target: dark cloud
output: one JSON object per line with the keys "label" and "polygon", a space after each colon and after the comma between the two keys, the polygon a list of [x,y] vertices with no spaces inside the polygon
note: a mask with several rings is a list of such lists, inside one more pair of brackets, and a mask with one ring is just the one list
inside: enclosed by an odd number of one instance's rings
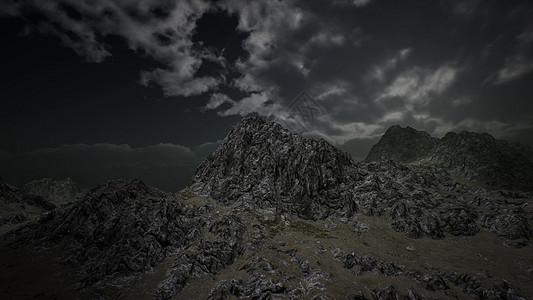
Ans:
{"label": "dark cloud", "polygon": [[160,86],[167,96],[191,96],[201,94],[215,88],[221,80],[210,76],[198,77],[194,76],[203,60],[215,59],[210,52],[194,48],[191,39],[197,20],[211,7],[206,1],[180,1],[176,2],[164,0],[152,1],[94,1],[90,3],[77,1],[36,1],[7,2],[2,14],[11,17],[20,17],[27,20],[26,29],[27,33],[35,32],[58,37],[64,45],[70,48],[90,62],[99,63],[110,57],[112,50],[107,47],[103,38],[111,35],[120,36],[128,43],[129,47],[164,64],[169,67],[142,71],[140,83],[146,85],[153,83]]}
{"label": "dark cloud", "polygon": [[[223,101],[233,106],[223,108],[209,104],[207,108],[218,109],[221,115],[257,113],[271,116],[282,123],[291,117],[286,113],[286,107],[301,90],[308,90],[324,107],[328,114],[308,126],[308,134],[323,137],[337,144],[354,139],[372,139],[381,134],[392,124],[408,124],[438,135],[451,130],[467,130],[488,131],[501,138],[527,140],[522,134],[525,128],[532,128],[533,124],[528,117],[531,106],[522,95],[531,95],[531,89],[520,84],[531,79],[533,68],[531,50],[531,21],[524,17],[533,7],[525,2],[497,1],[482,5],[477,1],[406,2],[376,1],[337,1],[331,5],[318,1],[257,2],[237,5],[231,1],[220,4],[225,8],[240,15],[240,27],[251,32],[244,45],[251,57],[237,64],[243,76],[234,81],[234,87],[253,93],[250,97]],[[511,92],[512,100],[504,96],[505,85],[520,88]],[[264,12],[260,17],[253,14],[259,11]]]}
{"label": "dark cloud", "polygon": [[[214,1],[94,1],[89,4],[83,1],[35,1],[9,2],[2,11],[3,16],[25,19],[26,32],[53,36],[88,61],[103,62],[117,53],[106,40],[112,37],[120,37],[139,57],[150,58],[158,65],[137,70],[140,85],[159,88],[166,97],[198,101],[185,109],[193,110],[201,106],[202,116],[237,117],[257,113],[301,131],[308,136],[322,137],[337,145],[344,147],[360,158],[366,150],[356,151],[357,145],[365,150],[392,124],[410,125],[439,136],[449,131],[465,130],[488,131],[497,137],[532,143],[533,79],[533,5],[528,1],[481,1],[475,0],[407,1],[355,0],[315,1],[292,0],[278,1],[265,0],[251,1],[230,0]],[[302,120],[286,108],[305,89],[323,108],[325,113],[311,121]],[[204,127],[191,129],[196,132],[210,131],[214,122],[207,122]]]}

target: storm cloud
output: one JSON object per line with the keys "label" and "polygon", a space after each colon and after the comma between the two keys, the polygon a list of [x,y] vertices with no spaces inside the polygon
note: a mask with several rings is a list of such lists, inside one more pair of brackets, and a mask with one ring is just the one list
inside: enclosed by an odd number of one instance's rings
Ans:
{"label": "storm cloud", "polygon": [[[86,61],[98,64],[111,59],[118,53],[108,42],[110,37],[120,37],[139,57],[151,59],[156,67],[137,69],[137,84],[160,90],[171,102],[194,98],[196,103],[185,109],[199,112],[208,124],[214,124],[213,118],[228,118],[256,113],[281,123],[308,136],[321,137],[346,150],[361,160],[370,146],[390,126],[396,124],[409,125],[439,137],[450,131],[471,130],[490,133],[497,137],[533,144],[533,84],[533,4],[528,1],[392,1],[370,0],[302,1],[297,0],[219,1],[81,1],[69,0],[35,1],[5,1],[1,17],[24,19],[24,34],[29,37],[37,35],[54,37]],[[304,123],[288,109],[303,90],[326,112]],[[196,131],[209,130],[209,125]]]}

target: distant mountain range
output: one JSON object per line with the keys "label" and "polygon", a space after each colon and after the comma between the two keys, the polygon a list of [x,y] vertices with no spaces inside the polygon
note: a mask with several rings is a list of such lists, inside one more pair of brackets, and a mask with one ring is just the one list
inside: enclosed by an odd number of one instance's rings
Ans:
{"label": "distant mountain range", "polygon": [[42,196],[34,196],[3,183],[0,187],[1,200],[6,203],[26,203],[33,197],[63,204],[22,225],[11,224],[0,245],[0,284],[0,297],[29,298],[36,297],[67,298],[246,299],[447,299],[455,298],[504,299],[533,298],[533,254],[530,241],[533,235],[533,195],[530,189],[530,147],[496,140],[487,134],[450,133],[440,140],[412,128],[391,127],[371,150],[366,161],[355,164],[348,154],[337,149],[325,141],[305,138],[276,124],[255,116],[244,119],[229,132],[216,151],[199,166],[188,188],[173,194],[147,186],[139,180],[115,180],[106,182],[85,193],[69,180],[58,182],[43,180],[26,185],[25,190]]}
{"label": "distant mountain range", "polygon": [[498,140],[486,133],[465,132],[457,133],[450,132],[440,139],[432,137],[426,132],[416,130],[410,127],[393,126],[388,129],[376,145],[371,148],[366,161],[373,161],[390,159],[401,163],[416,164],[438,167],[448,171],[459,177],[479,183],[489,187],[495,187],[520,190],[533,190],[533,148],[520,143],[512,143],[502,140]]}

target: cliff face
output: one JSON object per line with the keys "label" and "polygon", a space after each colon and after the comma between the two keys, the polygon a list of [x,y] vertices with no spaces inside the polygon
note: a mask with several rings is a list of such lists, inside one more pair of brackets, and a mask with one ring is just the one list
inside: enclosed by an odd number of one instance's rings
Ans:
{"label": "cliff face", "polygon": [[311,219],[323,218],[333,213],[341,213],[349,204],[349,191],[355,181],[361,177],[350,156],[346,153],[338,150],[325,141],[304,138],[287,130],[277,123],[267,122],[258,116],[245,119],[231,130],[217,150],[199,166],[190,186],[191,190],[198,194],[211,197],[224,203],[245,205],[259,209],[276,210],[280,213],[284,212]]}
{"label": "cliff face", "polygon": [[450,132],[440,139],[432,138],[427,132],[417,131],[409,127],[404,128],[394,126],[389,128],[380,140],[370,151],[366,161],[376,161],[382,159],[389,159],[399,162],[421,164],[440,168],[460,177],[491,187],[496,187],[519,190],[533,190],[533,162],[531,158],[532,148],[526,145],[499,140],[486,133],[465,132],[457,133]]}

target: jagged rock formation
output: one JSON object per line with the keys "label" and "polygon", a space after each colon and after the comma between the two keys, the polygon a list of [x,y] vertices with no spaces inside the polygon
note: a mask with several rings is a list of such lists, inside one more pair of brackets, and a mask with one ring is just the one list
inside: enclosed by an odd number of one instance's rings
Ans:
{"label": "jagged rock formation", "polygon": [[243,204],[257,209],[276,210],[278,214],[287,213],[310,219],[322,219],[334,213],[346,213],[350,206],[351,201],[350,192],[351,184],[360,177],[350,156],[346,153],[336,149],[324,140],[307,139],[293,133],[274,122],[268,122],[257,116],[245,119],[231,130],[214,153],[207,158],[198,168],[189,188],[197,194],[211,197],[227,204]]}
{"label": "jagged rock formation", "polygon": [[45,200],[58,206],[64,204],[68,203],[84,195],[87,191],[74,182],[71,178],[68,177],[62,180],[56,181],[46,178],[37,180],[34,180],[24,185],[23,190],[25,192],[32,195],[41,196]]}
{"label": "jagged rock formation", "polygon": [[61,261],[76,268],[81,279],[82,287],[91,287],[102,288],[111,284],[123,284],[137,274],[149,271],[166,259],[180,252],[168,274],[153,294],[159,298],[169,298],[177,293],[193,278],[217,272],[232,262],[243,253],[245,247],[252,249],[260,243],[264,235],[259,228],[246,228],[241,217],[212,211],[212,206],[202,206],[186,205],[180,198],[145,185],[139,180],[115,180],[104,183],[89,191],[85,197],[55,210],[41,217],[38,221],[7,234],[4,238],[10,240],[9,247],[16,248],[38,241],[38,248],[45,249],[61,244],[68,251]]}
{"label": "jagged rock formation", "polygon": [[[468,145],[478,137],[481,144],[492,143],[487,136],[452,136],[439,140],[419,131],[394,127],[373,151],[377,158],[358,164],[323,140],[306,139],[259,117],[245,119],[232,130],[217,149],[198,169],[188,189],[172,194],[149,187],[138,180],[115,180],[99,185],[82,197],[55,209],[32,222],[3,236],[3,242],[26,258],[36,249],[41,253],[55,253],[58,261],[74,269],[79,283],[73,295],[88,291],[90,297],[99,298],[251,299],[437,299],[446,298],[523,299],[520,295],[533,298],[533,253],[529,242],[533,234],[533,195],[529,192],[489,189],[459,180],[453,164],[444,167],[438,152],[472,149],[458,157],[469,157],[472,179],[482,173],[477,164],[487,159],[475,156],[482,150]],[[24,197],[22,191],[2,185],[3,193]],[[395,143],[403,143],[398,154],[384,159]],[[503,142],[495,141],[496,147],[507,147]],[[8,263],[9,273],[16,267]],[[36,295],[20,295],[29,299]],[[423,145],[413,150],[413,145]]]}
{"label": "jagged rock formation", "polygon": [[[516,293],[505,280],[500,284],[494,284],[488,285],[483,282],[488,278],[481,278],[472,274],[452,272],[445,272],[436,268],[432,267],[424,271],[415,270],[400,264],[393,262],[388,262],[375,258],[370,255],[364,256],[352,252],[348,253],[335,249],[333,254],[335,259],[343,263],[345,269],[358,269],[354,272],[360,276],[366,272],[371,272],[375,274],[382,274],[392,277],[406,277],[420,285],[426,290],[433,291],[450,290],[449,284],[453,284],[457,289],[461,289],[467,295],[481,299],[519,299]],[[385,299],[394,299],[400,295],[392,286],[383,291],[373,291],[372,295],[374,299],[380,299],[381,296]],[[419,299],[423,298],[411,289],[408,289],[408,295],[407,299]]]}
{"label": "jagged rock formation", "polygon": [[[526,213],[518,207],[506,206],[512,210],[506,211],[503,207],[492,211],[469,204],[476,192],[471,188],[452,179],[453,172],[433,164],[402,164],[398,160],[428,159],[426,151],[450,144],[439,142],[426,133],[409,128],[392,127],[370,153],[385,155],[399,143],[405,145],[394,160],[367,162],[356,166],[347,156],[322,140],[306,139],[292,133],[273,122],[267,122],[257,116],[245,119],[232,130],[213,154],[206,159],[198,169],[189,188],[196,193],[214,198],[223,203],[274,212],[278,215],[294,215],[307,219],[322,219],[335,216],[349,222],[357,212],[369,216],[381,216],[390,222],[392,228],[412,238],[427,236],[436,239],[445,238],[445,233],[457,236],[473,236],[482,228],[493,231],[508,239],[506,243],[519,247],[527,244],[531,236],[531,224],[524,222]],[[414,153],[411,149],[416,145],[425,145]],[[499,220],[498,225],[488,225],[492,220]]]}
{"label": "jagged rock formation", "polygon": [[22,237],[11,243],[12,248],[37,240],[45,247],[51,244],[66,243],[70,251],[64,261],[79,268],[86,283],[93,283],[118,278],[131,272],[147,270],[164,259],[168,253],[175,251],[187,243],[190,238],[189,233],[193,226],[188,219],[182,216],[184,208],[175,201],[161,201],[163,193],[155,189],[148,187],[138,180],[119,180],[105,183],[91,190],[85,198],[55,210],[42,217],[35,223],[10,233],[8,237]]}
{"label": "jagged rock formation", "polygon": [[370,216],[379,216],[389,220],[394,230],[405,233],[408,237],[415,238],[426,236],[436,239],[443,239],[447,233],[456,236],[470,236],[475,235],[482,229],[494,232],[506,239],[504,243],[517,247],[523,247],[528,244],[533,234],[531,222],[532,210],[529,202],[532,198],[531,193],[490,191],[482,188],[473,189],[468,186],[454,181],[446,171],[433,167],[401,164],[392,160],[366,163],[358,165],[362,170],[366,170],[368,175],[362,180],[356,183],[354,190],[354,206],[357,212]]}
{"label": "jagged rock formation", "polygon": [[404,128],[394,126],[389,128],[380,140],[370,151],[366,160],[367,162],[388,159],[403,163],[414,163],[437,167],[452,173],[457,176],[492,187],[523,190],[533,190],[533,163],[531,159],[533,151],[529,146],[518,143],[511,143],[501,140],[497,140],[487,133],[482,134],[464,131],[458,134],[450,132],[440,139],[430,137],[428,133],[415,130],[409,127]]}
{"label": "jagged rock formation", "polygon": [[393,160],[400,162],[411,162],[426,156],[438,143],[438,139],[431,137],[427,132],[419,131],[408,126],[403,128],[396,124],[388,129],[377,143],[371,149],[365,161],[374,161],[382,159]]}
{"label": "jagged rock formation", "polygon": [[[485,133],[481,134],[470,132],[462,132],[458,134],[452,133],[446,134],[436,148],[423,159],[422,163],[432,164],[448,170],[464,177],[470,180],[479,181],[491,187],[500,187],[508,189],[520,189],[533,190],[533,161],[526,157],[525,152],[519,148],[511,146],[508,142],[494,139],[491,135]],[[523,148],[528,148],[524,144]]]}

